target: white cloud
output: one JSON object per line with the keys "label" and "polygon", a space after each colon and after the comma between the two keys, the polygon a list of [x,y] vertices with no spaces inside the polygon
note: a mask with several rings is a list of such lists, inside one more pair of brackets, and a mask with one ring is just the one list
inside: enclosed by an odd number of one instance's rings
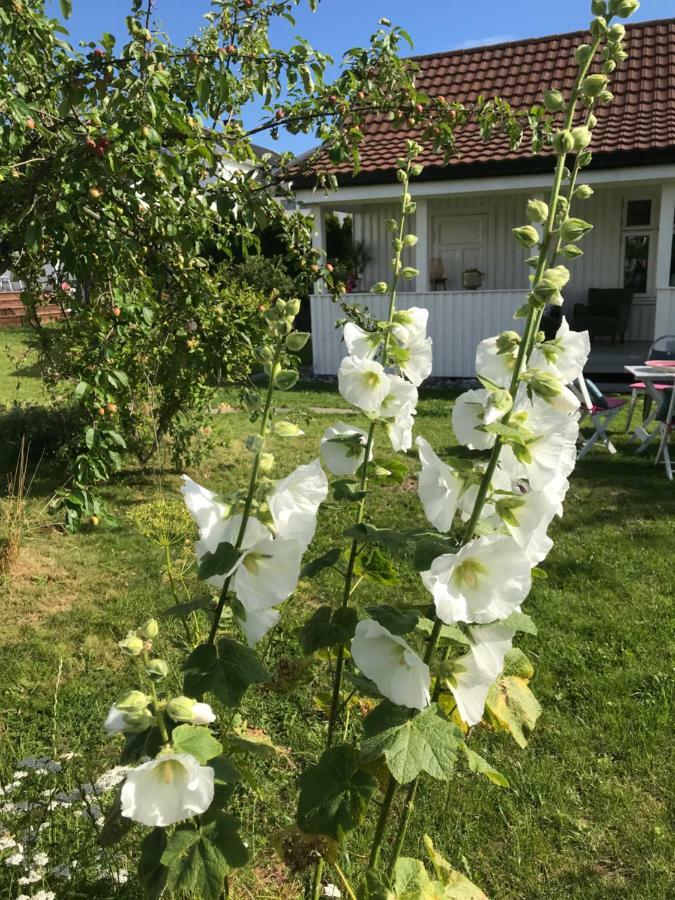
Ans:
{"label": "white cloud", "polygon": [[469,39],[454,46],[453,49],[457,50],[468,49],[476,47],[486,46],[504,43],[517,40],[517,36],[510,34],[497,34],[473,39]]}

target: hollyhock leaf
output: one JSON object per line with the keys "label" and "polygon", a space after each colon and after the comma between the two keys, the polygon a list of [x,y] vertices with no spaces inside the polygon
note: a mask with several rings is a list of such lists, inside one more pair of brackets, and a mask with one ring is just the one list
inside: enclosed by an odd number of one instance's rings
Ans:
{"label": "hollyhock leaf", "polygon": [[309,578],[313,577],[325,569],[334,566],[338,561],[342,553],[342,548],[336,547],[329,550],[320,556],[306,564],[301,571],[301,578]]}
{"label": "hollyhock leaf", "polygon": [[533,635],[537,635],[538,631],[536,625],[529,615],[518,611],[514,611],[501,623],[516,631]]}
{"label": "hollyhock leaf", "polygon": [[437,891],[422,861],[407,857],[402,857],[397,860],[393,875],[393,895],[388,895],[396,900],[441,900],[444,894]]}
{"label": "hollyhock leaf", "polygon": [[424,843],[428,858],[432,865],[437,879],[433,884],[439,888],[439,893],[435,896],[449,900],[488,900],[487,896],[475,885],[461,873],[454,869],[450,864],[435,848],[431,839],[428,835],[424,835]]}
{"label": "hollyhock leaf", "polygon": [[509,732],[520,747],[524,748],[541,712],[541,706],[529,688],[527,679],[510,675],[505,675],[498,679],[489,689],[485,707],[494,726],[499,729]]}
{"label": "hollyhock leaf", "polygon": [[138,868],[138,878],[143,887],[145,900],[159,900],[165,889],[168,873],[168,869],[161,863],[161,858],[166,849],[167,841],[167,834],[164,828],[157,827],[147,834],[141,842],[141,850]]}
{"label": "hollyhock leaf", "polygon": [[376,606],[367,608],[368,615],[393,634],[402,636],[412,631],[415,627],[420,616],[419,612],[412,608],[405,608],[399,609],[387,604],[383,604]]}
{"label": "hollyhock leaf", "polygon": [[357,895],[359,900],[391,900],[392,896],[391,885],[385,874],[372,869],[368,869],[363,879],[359,886]]}
{"label": "hollyhock leaf", "polygon": [[210,764],[214,771],[214,776],[216,784],[227,784],[229,785],[237,783],[241,779],[241,775],[232,761],[228,756],[221,755],[211,759]]}
{"label": "hollyhock leaf", "polygon": [[358,619],[356,611],[351,608],[334,610],[327,606],[321,606],[299,630],[298,637],[304,653],[310,655],[317,650],[344,644],[353,637]]}
{"label": "hollyhock leaf", "polygon": [[363,821],[369,801],[377,789],[377,780],[361,766],[358,752],[349,745],[341,745],[327,749],[323,754],[318,763],[307,768],[300,778],[300,795],[298,809],[298,823],[303,832],[325,834],[337,840],[345,833],[356,827]]}
{"label": "hollyhock leaf", "polygon": [[176,752],[190,754],[202,764],[206,764],[210,760],[222,753],[222,746],[211,733],[207,727],[184,724],[175,728],[171,735],[171,740]]}
{"label": "hollyhock leaf", "polygon": [[133,825],[133,821],[121,815],[121,786],[116,792],[113,802],[105,817],[104,823],[97,838],[102,847],[111,847],[123,839]]}
{"label": "hollyhock leaf", "polygon": [[359,502],[366,496],[366,491],[359,489],[359,482],[349,479],[339,479],[332,483],[333,496],[336,501]]}
{"label": "hollyhock leaf", "polygon": [[207,580],[215,576],[228,574],[236,564],[239,558],[239,553],[231,543],[227,542],[221,542],[213,553],[206,551],[199,561],[198,573],[200,580]]}
{"label": "hollyhock leaf", "polygon": [[190,892],[202,900],[218,900],[222,895],[224,880],[230,870],[244,866],[248,860],[248,851],[239,834],[239,819],[219,811],[214,816],[204,817],[205,824],[196,831],[192,825],[179,827],[168,841],[167,847],[161,858],[163,864],[169,866],[168,889],[178,892]]}
{"label": "hollyhock leaf", "polygon": [[524,652],[518,648],[512,647],[506,655],[504,661],[504,674],[508,676],[514,676],[528,680],[532,678],[534,671],[532,664]]}
{"label": "hollyhock leaf", "polygon": [[139,733],[131,733],[125,734],[125,744],[120,759],[121,764],[126,765],[138,761],[144,756],[155,757],[161,748],[162,742],[160,733],[158,728],[154,727]]}
{"label": "hollyhock leaf", "polygon": [[363,551],[357,556],[354,567],[354,573],[356,577],[362,577],[374,583],[384,586],[391,586],[399,583],[398,573],[391,559],[375,546]]}
{"label": "hollyhock leaf", "polygon": [[214,602],[209,598],[207,598],[197,600],[176,604],[162,611],[160,615],[167,618],[188,618],[192,612],[200,611],[209,612],[214,612]]}
{"label": "hollyhock leaf", "polygon": [[224,638],[219,642],[217,651],[213,645],[204,644],[196,648],[190,655],[185,664],[184,689],[187,696],[200,696],[209,691],[230,708],[237,707],[249,685],[268,682],[272,677],[260,662],[253,650],[235,640]]}
{"label": "hollyhock leaf", "polygon": [[377,458],[373,460],[375,471],[374,477],[378,480],[389,480],[393,481],[397,484],[402,484],[408,474],[408,467],[403,460],[395,457],[388,457],[384,458]]}
{"label": "hollyhock leaf", "polygon": [[453,551],[456,547],[456,543],[450,539],[445,539],[440,536],[428,536],[419,540],[415,545],[413,556],[413,565],[416,571],[421,572],[430,569],[433,562],[437,557]]}
{"label": "hollyhock leaf", "polygon": [[467,758],[468,765],[471,772],[485,775],[493,784],[503,787],[508,787],[509,783],[506,777],[491,766],[484,758],[464,744],[461,746]]}
{"label": "hollyhock leaf", "polygon": [[390,550],[399,550],[408,544],[409,537],[395,530],[379,528],[373,525],[365,523],[361,523],[347,529],[343,532],[345,536],[354,538],[363,543],[377,543]]}
{"label": "hollyhock leaf", "polygon": [[194,697],[201,696],[207,692],[213,690],[212,686],[217,677],[218,655],[216,648],[211,644],[202,644],[193,650],[184,663],[184,690],[186,695]]}
{"label": "hollyhock leaf", "polygon": [[282,748],[274,744],[267,735],[263,733],[262,735],[255,734],[255,736],[250,734],[246,737],[231,734],[227,738],[227,743],[229,751],[232,755],[243,754],[247,754],[262,759],[268,759],[275,756],[282,756],[286,755],[286,751]]}
{"label": "hollyhock leaf", "polygon": [[439,780],[448,781],[456,761],[459,747],[464,740],[459,728],[439,714],[438,705],[434,703],[419,714],[402,722],[400,712],[392,717],[393,726],[363,741],[362,752],[365,761],[372,761],[383,755],[388,769],[399,784],[407,784],[423,772]]}
{"label": "hollyhock leaf", "polygon": [[[458,625],[447,625],[443,624],[439,636],[439,645],[452,641],[467,646],[471,646],[471,640]],[[417,624],[416,629],[419,633],[430,636],[434,627],[434,623],[431,619],[423,618]]]}

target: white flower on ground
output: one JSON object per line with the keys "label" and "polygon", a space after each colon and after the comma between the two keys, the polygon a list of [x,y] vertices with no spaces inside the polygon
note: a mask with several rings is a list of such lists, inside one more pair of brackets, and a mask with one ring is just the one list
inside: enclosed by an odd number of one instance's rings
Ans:
{"label": "white flower on ground", "polygon": [[527,478],[532,488],[537,491],[545,489],[554,478],[566,478],[573,470],[576,460],[576,444],[579,428],[577,415],[566,415],[558,412],[540,398],[535,397],[531,400],[519,405],[518,412],[526,414],[524,426],[530,436],[526,440],[527,449],[531,457],[531,462],[520,462],[509,445],[505,446],[502,453],[502,465],[514,478],[521,477]]}
{"label": "white flower on ground", "polygon": [[390,389],[390,378],[385,372],[383,366],[376,361],[349,356],[342,360],[338,372],[338,386],[340,394],[350,403],[368,414],[376,414]]}
{"label": "white flower on ground", "polygon": [[455,402],[452,412],[452,424],[455,435],[459,443],[465,445],[470,449],[481,450],[490,449],[495,443],[497,435],[477,429],[485,425],[486,410],[491,394],[485,389],[470,390],[460,395]]}
{"label": "white flower on ground", "polygon": [[205,812],[209,807],[214,797],[214,771],[212,767],[200,765],[195,758],[187,754],[164,753],[129,772],[121,791],[121,815],[150,827],[166,827]]}
{"label": "white flower on ground", "polygon": [[423,583],[433,597],[438,617],[446,624],[461,622],[486,624],[507,616],[526,598],[531,586],[530,562],[511,536],[489,535],[469,542],[455,554],[444,554],[436,558],[428,571],[420,573]]}
{"label": "white flower on ground", "polygon": [[277,533],[285,538],[297,541],[307,547],[313,538],[316,529],[318,508],[326,498],[328,490],[328,482],[318,459],[309,464],[299,466],[285,478],[279,481],[267,499],[268,505]]}
{"label": "white flower on ground", "polygon": [[386,429],[394,450],[398,452],[406,452],[412,445],[412,432],[418,399],[418,392],[416,386],[397,375],[390,375],[390,389],[383,401],[378,412],[378,416],[386,421]]}
{"label": "white flower on ground", "polygon": [[518,353],[518,344],[513,344],[505,353],[500,353],[498,344],[500,335],[482,340],[478,345],[476,353],[476,370],[477,374],[505,389],[509,388],[511,383]]}
{"label": "white flower on ground", "polygon": [[216,495],[211,491],[198,484],[186,475],[182,475],[183,484],[180,489],[185,503],[191,516],[197,525],[201,536],[207,535],[216,524],[224,518],[227,512],[226,507],[216,499]]}
{"label": "white flower on ground", "polygon": [[422,709],[429,705],[430,669],[402,637],[393,634],[373,619],[359,621],[351,645],[351,651],[354,661],[363,674],[374,682],[381,693],[393,703],[413,709]]}
{"label": "white flower on ground", "polygon": [[564,315],[561,324],[553,340],[535,346],[530,358],[530,367],[544,369],[559,378],[564,385],[569,384],[578,378],[582,373],[588,359],[591,347],[588,331],[580,332],[572,331]]}
{"label": "white flower on ground", "polygon": [[419,436],[416,441],[422,468],[418,476],[418,494],[428,520],[438,531],[445,532],[450,530],[465,484],[459,474],[439,458],[425,439]]}
{"label": "white flower on ground", "polygon": [[421,339],[425,339],[426,335],[429,311],[425,309],[417,307],[413,307],[403,310],[398,310],[394,315],[394,324],[392,332],[399,344],[403,347],[407,347]]}
{"label": "white flower on ground", "polygon": [[483,628],[469,628],[469,634],[472,644],[470,651],[453,662],[457,667],[453,672],[451,688],[460,716],[470,726],[477,724],[482,718],[489,687],[503,671],[505,655],[511,648],[515,630],[501,623],[497,623]]}
{"label": "white flower on ground", "polygon": [[367,332],[354,323],[348,321],[343,328],[343,336],[349,355],[362,359],[372,359],[376,354],[382,339],[381,334]]}
{"label": "white flower on ground", "polygon": [[[321,440],[320,450],[324,463],[332,474],[340,476],[346,476],[353,475],[365,460],[365,449],[367,438],[367,433],[361,429],[338,422],[327,428]],[[369,456],[372,458],[372,449]]]}
{"label": "white flower on ground", "polygon": [[432,372],[432,339],[428,337],[418,339],[399,350],[397,357],[398,365],[409,381],[418,387]]}

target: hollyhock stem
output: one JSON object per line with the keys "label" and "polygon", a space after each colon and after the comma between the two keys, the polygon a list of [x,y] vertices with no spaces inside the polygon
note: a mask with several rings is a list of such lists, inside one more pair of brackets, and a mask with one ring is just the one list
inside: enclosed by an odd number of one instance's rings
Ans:
{"label": "hollyhock stem", "polygon": [[[148,678],[149,685],[149,689],[153,711],[156,718],[163,745],[168,745],[170,741],[163,712],[161,708],[160,703],[155,684],[152,678]],[[149,663],[149,659],[147,651],[143,651],[142,658],[142,664],[144,668],[144,675]],[[139,658],[139,666],[141,659]]]}
{"label": "hollyhock stem", "polygon": [[[256,489],[261,457],[264,448],[262,445],[256,452],[252,464],[247,495],[242,514],[242,519],[235,546],[236,552],[241,548],[250,516]],[[274,389],[274,372],[280,360],[282,351],[285,341],[285,336],[279,338],[276,347],[267,389],[259,433],[260,437],[264,439],[266,437],[270,419]],[[209,644],[214,644],[226,602],[230,584],[233,576],[229,575],[225,580],[214,616],[208,639]]]}

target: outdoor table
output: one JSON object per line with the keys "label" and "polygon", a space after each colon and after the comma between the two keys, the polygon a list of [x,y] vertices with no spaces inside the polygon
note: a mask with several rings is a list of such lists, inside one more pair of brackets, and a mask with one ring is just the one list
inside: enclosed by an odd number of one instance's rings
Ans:
{"label": "outdoor table", "polygon": [[655,360],[648,364],[637,366],[625,366],[624,368],[635,380],[644,383],[647,392],[654,402],[651,411],[640,426],[636,427],[634,434],[641,442],[637,452],[641,453],[645,450],[651,441],[658,433],[658,429],[651,432],[648,431],[649,426],[653,423],[659,410],[663,398],[660,392],[656,389],[655,384],[672,384],[675,389],[675,366],[671,360]]}

